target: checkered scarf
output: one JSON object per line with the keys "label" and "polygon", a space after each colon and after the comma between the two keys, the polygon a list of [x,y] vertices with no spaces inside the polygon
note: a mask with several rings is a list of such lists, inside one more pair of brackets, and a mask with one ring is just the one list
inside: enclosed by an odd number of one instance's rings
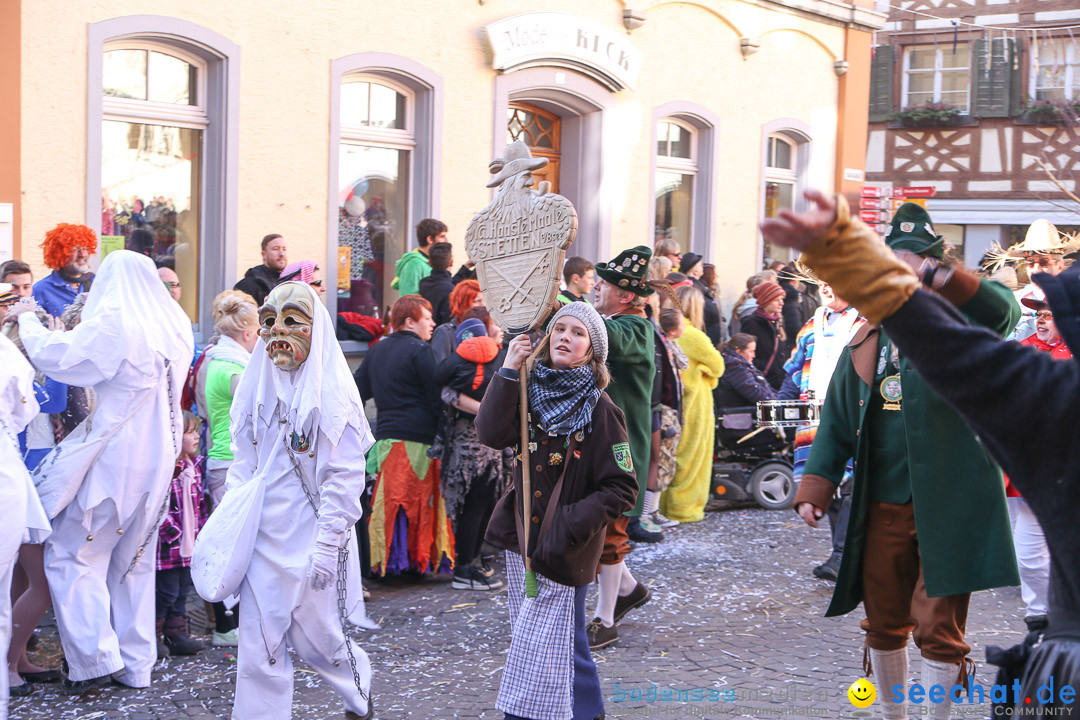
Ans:
{"label": "checkered scarf", "polygon": [[590,425],[594,409],[601,394],[591,367],[586,365],[566,370],[552,369],[538,362],[532,369],[529,379],[528,392],[530,409],[542,429],[551,435],[568,435]]}

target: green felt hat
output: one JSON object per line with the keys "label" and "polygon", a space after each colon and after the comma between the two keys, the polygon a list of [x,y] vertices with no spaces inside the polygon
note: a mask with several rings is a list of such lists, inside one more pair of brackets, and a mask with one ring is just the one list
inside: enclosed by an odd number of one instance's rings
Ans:
{"label": "green felt hat", "polygon": [[621,289],[630,291],[641,296],[648,296],[654,292],[653,288],[648,285],[648,267],[653,251],[648,247],[640,245],[623,251],[608,263],[598,263],[595,269],[597,276]]}
{"label": "green felt hat", "polygon": [[944,235],[937,235],[926,209],[916,203],[906,202],[898,209],[893,217],[890,230],[885,239],[887,244],[894,250],[906,250],[921,255],[944,259]]}

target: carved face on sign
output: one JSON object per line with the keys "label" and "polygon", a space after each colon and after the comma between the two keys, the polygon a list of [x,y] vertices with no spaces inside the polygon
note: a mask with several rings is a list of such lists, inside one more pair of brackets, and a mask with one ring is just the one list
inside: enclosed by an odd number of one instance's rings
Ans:
{"label": "carved face on sign", "polygon": [[284,283],[274,288],[259,311],[260,328],[259,333],[265,344],[269,356],[276,368],[284,370],[296,370],[310,355],[311,340],[314,320],[314,307],[311,292],[300,283]]}
{"label": "carved face on sign", "polygon": [[531,190],[531,172],[546,165],[547,159],[533,157],[523,142],[517,141],[507,148],[505,156],[492,162],[490,169],[494,177],[488,186],[500,188],[492,203],[475,216],[466,232],[466,247],[470,260],[476,264],[478,278],[487,308],[498,325],[515,334],[539,327],[555,306],[564,253],[576,235],[577,217],[572,203],[562,196],[547,193],[543,182],[539,191]]}

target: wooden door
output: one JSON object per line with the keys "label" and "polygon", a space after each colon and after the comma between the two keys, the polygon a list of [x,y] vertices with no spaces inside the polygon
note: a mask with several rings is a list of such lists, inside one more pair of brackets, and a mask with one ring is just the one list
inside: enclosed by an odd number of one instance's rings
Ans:
{"label": "wooden door", "polygon": [[536,187],[542,180],[551,183],[551,192],[557,193],[559,189],[560,148],[561,134],[561,117],[532,105],[521,103],[511,103],[508,108],[507,125],[507,143],[521,139],[526,143],[534,157],[543,157],[549,160],[548,165],[541,169],[532,172]]}

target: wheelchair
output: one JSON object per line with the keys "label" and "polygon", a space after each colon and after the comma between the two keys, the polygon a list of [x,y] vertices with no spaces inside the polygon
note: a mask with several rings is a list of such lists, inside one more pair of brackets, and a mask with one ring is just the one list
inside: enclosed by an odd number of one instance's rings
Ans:
{"label": "wheelchair", "polygon": [[793,472],[794,439],[796,429],[817,422],[821,402],[796,400],[792,401],[764,401],[750,407],[730,407],[717,410],[712,485],[708,509],[722,509],[736,506],[756,504],[766,509],[775,510],[790,508],[798,488]]}

